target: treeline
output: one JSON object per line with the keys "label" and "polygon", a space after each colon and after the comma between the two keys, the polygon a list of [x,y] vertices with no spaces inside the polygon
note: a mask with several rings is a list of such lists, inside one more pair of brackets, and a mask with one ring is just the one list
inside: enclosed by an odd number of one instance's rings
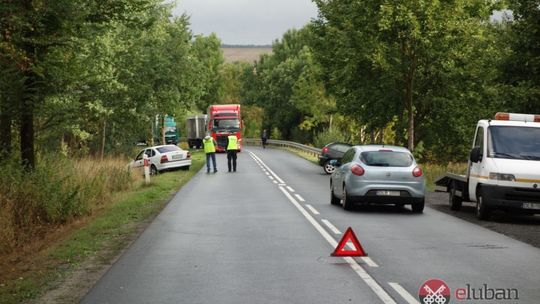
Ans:
{"label": "treeline", "polygon": [[[273,44],[273,54],[262,56],[258,62],[244,71],[242,97],[243,103],[255,105],[264,109],[263,125],[273,130],[273,136],[320,145],[332,140],[344,140],[356,143],[378,143],[406,145],[422,159],[439,161],[463,160],[468,152],[475,123],[478,119],[491,117],[498,111],[540,113],[540,0],[515,0],[507,1],[469,0],[465,1],[407,0],[400,1],[378,0],[353,1],[349,0],[322,1],[316,0],[320,16],[302,29],[290,31]],[[508,15],[501,20],[495,20],[492,13],[497,10],[506,10]]]}
{"label": "treeline", "polygon": [[0,7],[0,155],[19,155],[26,167],[34,167],[36,156],[50,152],[77,155],[99,154],[131,145],[136,141],[150,137],[151,123],[157,114],[173,114],[195,108],[215,99],[217,83],[223,58],[220,48],[221,42],[215,35],[194,37],[189,28],[189,21],[186,16],[172,17],[172,5],[159,0],[61,0],[55,1],[3,0]]}

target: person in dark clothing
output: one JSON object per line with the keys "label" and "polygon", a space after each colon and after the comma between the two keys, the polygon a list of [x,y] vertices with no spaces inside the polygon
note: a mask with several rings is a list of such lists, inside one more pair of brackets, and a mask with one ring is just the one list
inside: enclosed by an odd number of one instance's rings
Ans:
{"label": "person in dark clothing", "polygon": [[[237,163],[237,153],[239,149],[238,142],[238,138],[233,134],[232,134],[227,137],[227,146],[226,144],[227,149],[228,171],[229,172],[231,172],[231,166],[234,173],[235,171],[236,173]],[[232,167],[231,165],[232,162]]]}
{"label": "person in dark clothing", "polygon": [[268,134],[267,129],[264,129],[261,135],[261,140],[263,148],[266,148],[267,138],[268,140]]}

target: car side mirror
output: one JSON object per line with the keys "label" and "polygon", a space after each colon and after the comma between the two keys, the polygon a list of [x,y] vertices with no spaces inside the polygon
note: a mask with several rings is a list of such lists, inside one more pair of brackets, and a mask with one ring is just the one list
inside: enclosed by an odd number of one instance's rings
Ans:
{"label": "car side mirror", "polygon": [[475,147],[471,150],[470,154],[470,158],[469,158],[472,163],[477,163],[481,161],[483,156],[482,154],[481,147]]}
{"label": "car side mirror", "polygon": [[329,162],[332,166],[337,167],[341,166],[341,162],[335,159],[330,160]]}

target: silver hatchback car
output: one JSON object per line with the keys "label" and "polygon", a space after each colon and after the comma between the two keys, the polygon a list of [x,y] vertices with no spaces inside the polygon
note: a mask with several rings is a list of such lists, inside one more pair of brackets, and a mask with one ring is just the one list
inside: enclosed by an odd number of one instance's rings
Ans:
{"label": "silver hatchback car", "polygon": [[331,204],[336,205],[341,204],[345,210],[350,210],[355,203],[392,204],[402,206],[410,203],[413,212],[422,214],[425,202],[425,181],[423,173],[409,150],[403,147],[380,145],[366,145],[364,146],[354,146],[345,153],[340,163],[335,163],[338,167],[330,177]]}

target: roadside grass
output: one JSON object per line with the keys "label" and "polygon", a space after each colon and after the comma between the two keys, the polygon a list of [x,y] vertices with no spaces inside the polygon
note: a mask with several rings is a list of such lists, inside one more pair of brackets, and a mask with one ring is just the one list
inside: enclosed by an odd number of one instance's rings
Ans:
{"label": "roadside grass", "polygon": [[31,300],[39,296],[59,282],[63,278],[69,276],[80,264],[93,257],[97,257],[100,263],[107,264],[130,243],[133,238],[155,215],[159,213],[178,189],[185,184],[197,173],[204,163],[204,155],[200,152],[193,152],[192,157],[192,165],[189,171],[173,171],[153,177],[151,184],[147,186],[142,183],[142,179],[138,180],[136,185],[129,190],[122,191],[111,196],[109,201],[97,206],[92,215],[74,222],[71,228],[66,228],[67,232],[57,240],[44,246],[44,248],[25,257],[11,257],[12,266],[6,280],[0,280],[0,304],[6,304],[19,303]]}
{"label": "roadside grass", "polygon": [[313,163],[317,165],[318,165],[318,157],[311,153],[309,153],[299,150],[291,148],[283,147],[276,147],[276,148],[291,152]]}
{"label": "roadside grass", "polygon": [[[441,164],[431,163],[427,163],[423,164],[419,164],[425,174],[427,191],[433,192],[435,189],[435,181],[441,177],[442,177],[448,172],[459,174],[465,174],[467,171],[467,163],[450,163],[445,165]],[[295,154],[317,165],[318,165],[318,158],[312,154],[301,151],[294,149],[281,147],[277,149],[285,150]]]}
{"label": "roadside grass", "polygon": [[444,176],[447,172],[451,172],[457,174],[466,174],[467,170],[467,163],[454,163],[444,164],[426,163],[420,165],[425,175],[426,181],[426,185],[427,191],[433,192],[435,189],[435,181]]}

